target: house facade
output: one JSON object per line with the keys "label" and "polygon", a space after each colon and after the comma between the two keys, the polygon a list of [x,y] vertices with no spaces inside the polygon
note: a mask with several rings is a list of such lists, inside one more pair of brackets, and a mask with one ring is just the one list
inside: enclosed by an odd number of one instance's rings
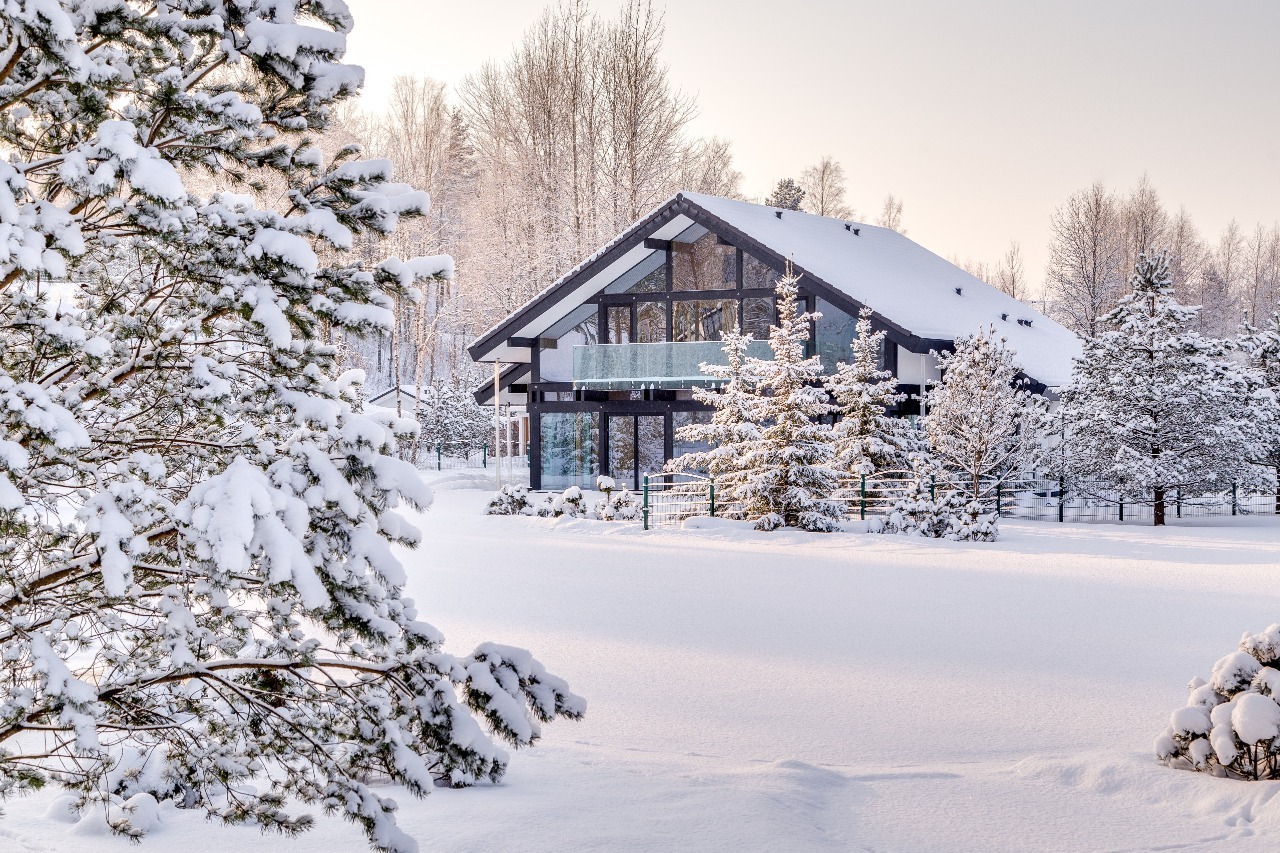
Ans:
{"label": "house facade", "polygon": [[[901,391],[913,395],[938,378],[937,361],[928,353],[952,349],[956,339],[992,325],[1010,342],[1034,390],[1048,392],[1066,382],[1080,343],[1074,334],[1024,303],[1014,300],[894,231],[874,226],[698,194],[681,192],[478,339],[468,350],[476,362],[496,364],[498,401],[527,411],[531,486],[538,490],[590,485],[603,473],[635,489],[644,473],[660,471],[666,461],[696,448],[676,438],[680,426],[709,419],[711,410],[693,400],[692,389],[709,384],[698,364],[723,362],[721,334],[730,329],[755,336],[752,354],[768,357],[767,334],[775,319],[774,284],[790,262],[797,277],[804,309],[821,315],[812,325],[810,352],[819,356],[828,372],[849,356],[859,310],[870,307],[873,327],[887,334],[881,363],[897,377]],[[480,403],[493,405],[493,380],[475,393]],[[918,414],[920,402],[909,398],[897,415]]]}

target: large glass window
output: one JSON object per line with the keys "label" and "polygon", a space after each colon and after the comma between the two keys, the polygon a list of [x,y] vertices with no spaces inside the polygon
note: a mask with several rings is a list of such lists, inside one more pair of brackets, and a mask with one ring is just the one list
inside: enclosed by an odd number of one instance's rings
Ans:
{"label": "large glass window", "polygon": [[848,363],[851,359],[851,344],[856,336],[856,319],[820,297],[816,301],[816,310],[822,315],[816,322],[815,346],[816,354],[820,357],[824,370],[828,373],[834,372],[837,363]]}
{"label": "large glass window", "polygon": [[668,302],[638,302],[636,306],[636,315],[635,342],[642,343],[668,342],[667,325],[667,318]]}
{"label": "large glass window", "polygon": [[707,233],[691,243],[672,242],[671,246],[673,291],[688,291],[734,289],[737,285],[737,252],[733,247],[721,244],[715,234]]}
{"label": "large glass window", "polygon": [[707,442],[680,438],[679,430],[697,424],[709,424],[713,413],[708,411],[674,411],[672,415],[673,441],[673,459],[689,453],[704,452],[710,450],[712,446]]}
{"label": "large glass window", "polygon": [[623,344],[631,342],[631,309],[629,305],[609,307],[607,316],[608,328],[608,343],[613,344]]}
{"label": "large glass window", "polygon": [[736,331],[738,324],[738,301],[734,299],[726,300],[694,300],[673,302],[673,337],[676,342],[712,341],[721,340],[724,331]]}
{"label": "large glass window", "polygon": [[[634,293],[661,292],[666,290],[666,268],[664,264],[648,273],[626,291]],[[659,256],[666,257],[661,252]]]}
{"label": "large glass window", "polygon": [[752,297],[743,299],[742,322],[742,330],[744,334],[749,334],[757,340],[766,340],[769,335],[769,329],[775,322],[774,300],[770,297]]}
{"label": "large glass window", "polygon": [[573,346],[592,346],[599,343],[597,308],[594,304],[584,305],[554,326],[543,336],[540,354],[540,381],[566,382],[573,380]]}
{"label": "large glass window", "polygon": [[544,413],[540,415],[540,428],[542,471],[542,488],[550,490],[562,490],[574,485],[585,488],[593,488],[598,472],[599,414],[594,412]]}
{"label": "large glass window", "polygon": [[743,288],[764,288],[773,289],[779,276],[775,271],[762,262],[743,252]]}

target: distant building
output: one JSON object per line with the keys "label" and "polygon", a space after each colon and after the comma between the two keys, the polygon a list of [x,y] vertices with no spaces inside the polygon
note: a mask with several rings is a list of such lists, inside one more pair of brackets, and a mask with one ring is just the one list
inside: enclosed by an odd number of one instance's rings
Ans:
{"label": "distant building", "polygon": [[[665,461],[689,450],[673,437],[677,427],[709,417],[709,409],[693,400],[691,389],[709,382],[697,365],[722,362],[721,331],[732,328],[756,336],[759,355],[769,355],[765,340],[775,317],[773,284],[791,260],[807,310],[820,312],[809,347],[830,368],[849,357],[857,314],[864,305],[873,309],[873,325],[887,333],[883,363],[899,380],[901,390],[913,394],[938,378],[937,362],[928,352],[952,349],[955,340],[991,325],[1008,340],[1035,391],[1044,392],[1065,384],[1081,345],[1074,334],[1033,308],[1006,295],[893,230],[699,194],[681,192],[482,336],[468,350],[476,362],[500,362],[499,401],[528,409],[531,487],[552,489],[591,484],[601,472],[634,487],[644,473],[661,470]],[[493,404],[492,379],[475,395],[481,403]],[[919,402],[909,399],[898,415],[918,414]]]}

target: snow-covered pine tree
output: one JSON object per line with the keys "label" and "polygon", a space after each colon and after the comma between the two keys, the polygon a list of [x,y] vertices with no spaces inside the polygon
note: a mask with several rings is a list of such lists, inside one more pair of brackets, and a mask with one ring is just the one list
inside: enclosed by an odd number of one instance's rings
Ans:
{"label": "snow-covered pine tree", "polygon": [[760,437],[759,415],[760,399],[756,391],[756,380],[744,372],[751,337],[733,333],[725,333],[723,350],[726,357],[725,365],[702,363],[699,371],[717,381],[719,388],[694,388],[694,399],[712,407],[714,411],[709,423],[701,424],[695,423],[678,429],[675,436],[679,441],[705,443],[710,449],[685,454],[670,461],[666,468],[671,471],[692,470],[704,472],[715,480],[722,500],[729,509],[726,514],[732,516],[740,499],[739,490],[745,482],[748,471],[744,462],[748,450]]}
{"label": "snow-covered pine tree", "polygon": [[1248,377],[1253,387],[1250,404],[1246,413],[1252,421],[1253,446],[1249,461],[1267,471],[1276,494],[1274,513],[1280,516],[1280,311],[1272,314],[1265,329],[1257,329],[1245,324],[1239,343],[1241,350],[1247,355],[1250,372]]}
{"label": "snow-covered pine tree", "polygon": [[903,470],[908,463],[901,441],[900,419],[890,417],[886,411],[905,399],[906,395],[897,392],[896,380],[891,371],[880,369],[880,356],[885,337],[884,331],[873,332],[870,309],[863,308],[856,323],[856,338],[851,342],[852,358],[849,363],[840,363],[834,374],[824,378],[824,385],[835,406],[839,419],[833,427],[834,465],[838,471],[859,475],[873,475],[876,471]]}
{"label": "snow-covered pine tree", "polygon": [[[439,631],[419,619],[391,544],[417,545],[420,535],[396,509],[401,502],[425,507],[431,495],[394,449],[414,423],[355,411],[359,374],[337,374],[334,348],[317,340],[317,329],[362,335],[389,329],[393,294],[413,299],[415,282],[450,274],[448,258],[421,258],[362,268],[342,254],[364,233],[391,231],[401,217],[425,213],[427,196],[391,181],[385,161],[359,162],[351,149],[327,159],[306,134],[323,132],[334,104],[356,93],[362,72],[341,62],[352,19],[343,3],[326,0],[138,3],[107,0],[95,3],[11,3],[0,10],[6,57],[0,68],[0,372],[0,640],[0,795],[56,782],[87,798],[147,794],[205,810],[212,818],[293,833],[312,821],[285,811],[287,799],[323,806],[361,824],[377,850],[412,851],[418,846],[395,825],[395,806],[365,781],[386,776],[412,794],[502,776],[508,758],[481,726],[517,747],[537,740],[542,721],[582,715],[584,703],[526,652],[486,643],[465,657],[447,654]],[[202,174],[207,181],[238,182],[243,193],[196,193]],[[118,833],[141,834],[126,816],[110,824]]]}
{"label": "snow-covered pine tree", "polygon": [[1077,360],[1070,385],[1064,392],[1065,466],[1069,477],[1079,481],[1098,481],[1130,501],[1153,504],[1155,525],[1165,524],[1167,502],[1174,500],[1176,489],[1188,494],[1229,489],[1233,481],[1245,481],[1256,473],[1249,464],[1257,438],[1249,430],[1247,408],[1252,389],[1247,370],[1228,357],[1224,344],[1192,332],[1197,308],[1184,306],[1175,301],[1165,253],[1142,254],[1131,280],[1132,292],[1121,299],[1119,306],[1100,321],[1101,334],[1085,341],[1083,356]]}
{"label": "snow-covered pine tree", "polygon": [[994,497],[993,481],[1016,474],[1032,463],[1039,446],[1039,433],[1047,403],[1026,389],[1013,353],[992,328],[956,341],[955,353],[937,354],[943,373],[942,381],[928,391],[924,431],[929,443],[932,459],[952,477],[965,500],[989,503]]}
{"label": "snow-covered pine tree", "polygon": [[766,205],[783,209],[799,211],[805,198],[805,191],[794,179],[784,178],[779,180],[772,193],[764,200]]}
{"label": "snow-covered pine tree", "polygon": [[742,369],[746,374],[757,378],[758,397],[754,414],[761,426],[758,440],[746,446],[741,465],[749,473],[736,494],[748,519],[755,519],[760,530],[788,526],[826,533],[836,529],[844,509],[829,498],[839,485],[839,477],[832,465],[834,452],[830,427],[818,420],[833,411],[820,384],[824,372],[819,357],[805,357],[812,315],[797,311],[798,277],[788,273],[774,286],[779,324],[771,327],[769,341],[773,359],[747,358]]}

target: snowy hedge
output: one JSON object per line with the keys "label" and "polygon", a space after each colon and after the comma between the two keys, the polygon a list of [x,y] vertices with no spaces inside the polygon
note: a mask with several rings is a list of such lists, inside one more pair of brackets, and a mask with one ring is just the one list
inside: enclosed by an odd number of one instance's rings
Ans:
{"label": "snowy hedge", "polygon": [[557,494],[547,496],[535,504],[530,501],[528,487],[523,485],[507,485],[491,499],[486,509],[486,515],[525,515],[556,518],[563,517],[602,520],[633,520],[639,518],[641,507],[634,494],[626,487],[619,489],[611,477],[602,476],[597,479],[597,488],[604,496],[592,505],[580,487],[572,486]]}
{"label": "snowy hedge", "polygon": [[978,502],[966,500],[959,492],[950,492],[935,499],[922,477],[913,480],[904,496],[897,501],[892,511],[887,515],[879,529],[881,533],[931,538],[945,538],[960,541],[994,541],[998,535],[998,515],[994,512],[987,512]]}
{"label": "snowy hedge", "polygon": [[1157,757],[1171,767],[1207,772],[1217,776],[1251,780],[1280,780],[1280,706],[1277,694],[1280,689],[1280,624],[1273,624],[1261,633],[1244,635],[1237,651],[1222,658],[1214,665],[1209,682],[1196,678],[1190,682],[1187,704],[1172,713],[1169,728],[1154,741]]}

